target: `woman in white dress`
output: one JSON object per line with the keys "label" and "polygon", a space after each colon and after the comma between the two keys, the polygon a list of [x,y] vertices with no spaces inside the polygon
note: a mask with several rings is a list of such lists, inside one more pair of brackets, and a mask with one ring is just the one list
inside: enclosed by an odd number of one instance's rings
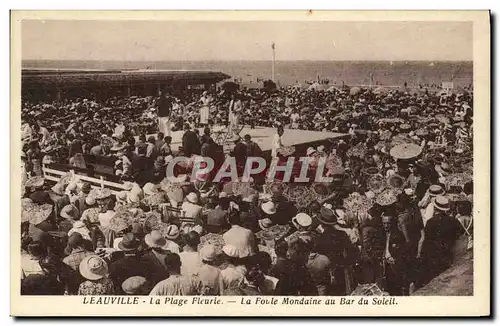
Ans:
{"label": "woman in white dress", "polygon": [[211,101],[211,97],[208,93],[207,91],[204,91],[202,96],[200,100],[202,104],[202,106],[200,109],[200,125],[204,126],[208,125],[209,115],[209,109]]}

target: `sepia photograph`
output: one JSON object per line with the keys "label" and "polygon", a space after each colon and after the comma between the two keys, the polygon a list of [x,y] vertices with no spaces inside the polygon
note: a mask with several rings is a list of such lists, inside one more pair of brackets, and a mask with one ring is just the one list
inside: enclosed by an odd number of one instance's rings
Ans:
{"label": "sepia photograph", "polygon": [[[265,315],[285,305],[289,311],[305,305],[309,315],[336,314],[335,309],[371,310],[407,307],[419,298],[482,299],[479,311],[489,312],[489,78],[489,12],[467,12],[419,13],[365,13],[296,12],[281,20],[277,12],[210,13],[126,13],[113,16],[113,12],[13,12],[12,108],[12,191],[11,236],[13,297],[41,304],[71,302],[88,313],[107,315],[106,309],[158,309],[149,315],[169,315],[164,309],[186,309],[178,314],[233,310],[234,314],[247,314],[251,306]],[[21,315],[44,314],[41,307],[16,304],[11,308]],[[438,306],[421,308],[420,314],[440,314]],[[475,282],[486,282],[481,292]],[[80,315],[76,309],[63,314]],[[478,46],[478,25],[482,43]]]}

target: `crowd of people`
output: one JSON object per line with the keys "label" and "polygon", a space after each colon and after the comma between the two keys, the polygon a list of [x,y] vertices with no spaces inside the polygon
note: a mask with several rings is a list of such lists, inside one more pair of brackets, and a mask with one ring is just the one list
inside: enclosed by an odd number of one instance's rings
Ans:
{"label": "crowd of people", "polygon": [[[22,114],[23,159],[22,210],[22,294],[32,295],[347,295],[366,284],[375,284],[390,295],[408,295],[451,266],[454,260],[472,247],[473,182],[472,177],[472,92],[440,95],[424,91],[348,88],[320,90],[287,87],[272,91],[242,89],[232,94],[193,90],[157,97],[112,98],[104,102],[81,99],[45,103],[24,99]],[[322,146],[306,148],[307,161],[313,176],[321,157],[326,160],[328,183],[313,182],[297,184],[266,179],[266,170],[247,182],[224,181],[215,183],[211,173],[191,181],[192,163],[178,164],[174,173],[184,181],[174,183],[166,171],[166,165],[176,156],[212,158],[219,165],[227,155],[235,157],[240,177],[248,157],[276,158],[280,164],[295,154],[293,147],[286,145],[288,128],[346,133],[344,137],[326,140]],[[77,174],[69,173],[54,184],[43,178],[42,164],[63,163],[86,169],[88,155],[111,157],[115,163],[112,169],[126,190],[116,192],[81,181]],[[272,155],[268,155],[247,135],[239,136],[237,125],[276,127]],[[230,124],[232,149],[229,154],[215,141],[211,132],[215,126]],[[172,149],[170,131],[183,130],[182,146],[177,150]],[[300,174],[300,166],[293,173]]]}

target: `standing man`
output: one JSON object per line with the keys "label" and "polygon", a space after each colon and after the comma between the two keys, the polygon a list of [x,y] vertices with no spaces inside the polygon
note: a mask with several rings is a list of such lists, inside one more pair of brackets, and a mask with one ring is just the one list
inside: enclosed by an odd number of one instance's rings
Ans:
{"label": "standing man", "polygon": [[173,97],[166,95],[164,91],[160,91],[160,95],[157,102],[158,112],[158,116],[159,132],[163,133],[163,135],[171,136],[170,123],[170,116],[172,108],[173,102]]}
{"label": "standing man", "polygon": [[386,287],[386,291],[391,295],[408,295],[408,287],[406,274],[407,272],[407,254],[408,254],[406,241],[404,236],[397,226],[397,218],[393,214],[390,214],[382,216],[382,223],[384,231],[384,250],[382,259],[383,267],[383,275],[385,279]]}
{"label": "standing man", "polygon": [[284,146],[283,143],[283,138],[284,130],[282,126],[279,126],[277,129],[277,133],[274,137],[272,145],[272,158],[273,158],[277,157],[277,153],[278,149]]}
{"label": "standing man", "polygon": [[241,100],[237,99],[236,93],[235,95],[234,92],[231,96],[231,100],[229,106],[229,133],[232,134],[236,134],[238,129],[239,129],[239,121],[240,113],[242,109],[242,105]]}

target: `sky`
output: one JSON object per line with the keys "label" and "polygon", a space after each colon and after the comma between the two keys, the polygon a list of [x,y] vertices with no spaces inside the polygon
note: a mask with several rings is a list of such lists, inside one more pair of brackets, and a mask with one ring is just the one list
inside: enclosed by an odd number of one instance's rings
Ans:
{"label": "sky", "polygon": [[146,61],[251,60],[272,60],[271,43],[276,42],[276,60],[429,60],[433,61],[446,60],[472,60],[473,47],[472,22],[349,22],[329,21],[325,22],[233,21],[204,22],[200,21],[145,21],[23,20],[22,25],[22,60],[95,60]]}

